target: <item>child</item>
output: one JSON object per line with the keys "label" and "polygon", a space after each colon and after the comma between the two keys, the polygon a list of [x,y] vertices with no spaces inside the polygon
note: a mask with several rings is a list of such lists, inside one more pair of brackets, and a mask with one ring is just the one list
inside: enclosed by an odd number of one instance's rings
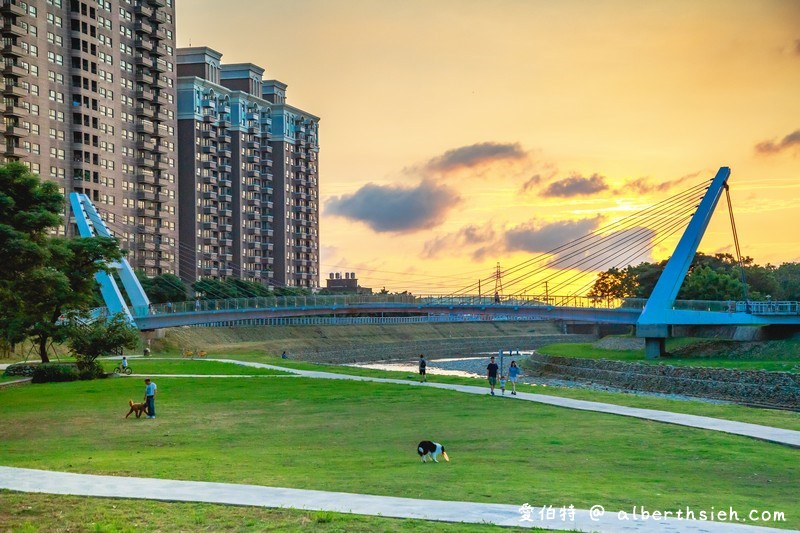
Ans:
{"label": "child", "polygon": [[123,370],[127,368],[128,367],[128,363],[126,357],[127,356],[123,356],[121,362],[121,366]]}
{"label": "child", "polygon": [[426,362],[423,354],[420,354],[419,359],[419,373],[421,377],[421,382],[426,382]]}
{"label": "child", "polygon": [[506,379],[505,375],[501,375],[500,378],[499,382],[501,390],[501,394],[504,395],[505,391]]}

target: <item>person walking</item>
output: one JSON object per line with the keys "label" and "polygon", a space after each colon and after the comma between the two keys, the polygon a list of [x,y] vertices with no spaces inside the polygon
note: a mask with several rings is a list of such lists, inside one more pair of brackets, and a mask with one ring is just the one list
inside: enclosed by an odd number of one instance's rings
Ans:
{"label": "person walking", "polygon": [[157,393],[157,387],[155,383],[151,382],[150,378],[146,378],[144,382],[146,386],[145,389],[145,397],[144,399],[147,405],[147,418],[151,419],[155,419],[155,397]]}
{"label": "person walking", "polygon": [[508,378],[511,385],[511,395],[516,395],[516,386],[520,370],[515,361],[512,360],[509,369],[509,374]]}
{"label": "person walking", "polygon": [[494,390],[497,380],[498,366],[495,362],[495,358],[493,355],[490,359],[490,363],[487,366],[487,377],[490,387],[490,393],[493,397],[495,395]]}
{"label": "person walking", "polygon": [[419,373],[421,377],[421,382],[426,382],[426,368],[427,364],[425,360],[424,354],[420,354],[419,357]]}

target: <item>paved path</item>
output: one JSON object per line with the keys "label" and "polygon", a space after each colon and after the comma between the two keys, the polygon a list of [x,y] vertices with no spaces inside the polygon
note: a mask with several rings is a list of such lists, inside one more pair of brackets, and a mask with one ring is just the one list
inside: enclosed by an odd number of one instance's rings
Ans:
{"label": "paved path", "polygon": [[[531,393],[519,392],[514,396],[507,395],[495,398],[532,401],[561,407],[619,415],[745,436],[800,448],[800,431],[791,430],[753,424],[701,416],[649,409],[645,409]],[[423,383],[415,381],[347,375],[327,372],[299,370],[267,364],[219,359],[214,360],[261,368],[268,368],[285,371],[312,378],[337,379],[346,379],[439,388],[473,394],[487,395],[488,387],[483,387],[427,382]]]}
{"label": "paved path", "polygon": [[[508,505],[428,500],[246,485],[77,474],[4,467],[0,467],[0,487],[14,491],[106,497],[197,502],[277,508],[289,508],[390,517],[542,528],[617,533],[629,532],[751,533],[784,532],[789,531],[727,522],[669,519],[642,519],[640,510],[637,517],[631,516],[634,509],[610,510],[599,516],[599,510],[575,510],[561,519],[559,510],[552,519],[548,519],[546,510],[536,506],[530,509],[530,521],[524,521],[520,504]],[[736,510],[740,513],[739,520],[747,521],[749,510]],[[620,510],[628,514],[627,519],[620,519]],[[429,468],[442,468],[447,466],[430,464]]]}

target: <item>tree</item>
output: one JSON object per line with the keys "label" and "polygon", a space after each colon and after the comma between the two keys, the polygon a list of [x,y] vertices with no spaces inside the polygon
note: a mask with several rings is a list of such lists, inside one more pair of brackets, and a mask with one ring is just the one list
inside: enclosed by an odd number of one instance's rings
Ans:
{"label": "tree", "polygon": [[676,298],[686,300],[737,300],[743,295],[741,281],[732,275],[725,272],[718,272],[707,266],[700,266],[693,269],[687,276]]}
{"label": "tree", "polygon": [[39,345],[39,354],[42,362],[49,362],[47,347],[50,341],[64,341],[67,336],[66,326],[62,316],[83,313],[92,306],[97,285],[93,275],[105,268],[106,261],[120,260],[122,254],[115,239],[98,237],[70,239],[51,237],[47,230],[59,226],[65,201],[54,183],[42,183],[22,165],[14,163],[0,167],[0,255],[3,259],[0,263],[0,332],[7,341],[13,343],[32,336]]}
{"label": "tree", "polygon": [[92,371],[95,367],[95,361],[98,356],[114,353],[121,348],[136,348],[139,344],[139,331],[129,324],[124,314],[117,314],[109,320],[97,320],[87,323],[77,320],[72,321],[68,329],[69,343],[71,350],[78,360],[78,366],[80,371]]}
{"label": "tree", "polygon": [[638,284],[635,274],[628,267],[624,270],[620,270],[616,268],[612,268],[607,271],[599,273],[598,277],[593,286],[587,295],[591,298],[609,300],[626,298],[636,296]]}
{"label": "tree", "polygon": [[184,282],[176,275],[167,273],[150,278],[143,271],[137,270],[136,275],[140,282],[151,303],[158,304],[170,302],[178,302],[187,300],[187,288]]}
{"label": "tree", "polygon": [[800,301],[800,263],[795,262],[791,263],[782,263],[775,271],[775,277],[778,283],[779,289],[779,293],[773,293],[774,299],[786,301]]}

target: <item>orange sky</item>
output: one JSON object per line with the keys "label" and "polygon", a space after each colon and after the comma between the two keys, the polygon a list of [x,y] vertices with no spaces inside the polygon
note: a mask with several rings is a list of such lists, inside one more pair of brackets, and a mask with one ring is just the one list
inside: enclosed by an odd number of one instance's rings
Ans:
{"label": "orange sky", "polygon": [[[265,76],[288,83],[287,101],[320,117],[321,273],[322,285],[329,272],[356,272],[362,286],[419,293],[449,292],[491,275],[499,261],[505,270],[545,250],[546,237],[576,238],[584,228],[606,223],[713,177],[720,165],[732,167],[730,185],[741,250],[761,264],[800,260],[800,1],[621,1],[451,0],[359,1],[177,0],[178,46],[209,46],[223,53],[223,62],[252,62],[266,68]],[[733,237],[723,203],[700,248],[704,253],[733,252]],[[538,244],[522,250],[510,243],[512,234]],[[660,245],[651,257],[662,260],[671,250]]]}

